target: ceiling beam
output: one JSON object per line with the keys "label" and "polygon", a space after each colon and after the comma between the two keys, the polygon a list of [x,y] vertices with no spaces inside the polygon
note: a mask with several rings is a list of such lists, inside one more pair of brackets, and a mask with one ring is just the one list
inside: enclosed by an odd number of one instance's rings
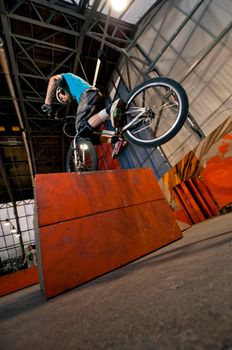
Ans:
{"label": "ceiling beam", "polygon": [[[69,15],[74,18],[82,20],[85,20],[85,16],[79,13],[75,10],[73,10],[73,9],[68,2],[64,5],[66,6],[61,6],[53,4],[50,2],[46,0],[30,0],[30,2],[36,5],[38,5],[38,7],[44,7],[47,9],[53,10],[53,11],[57,12],[57,11],[61,13],[62,14]],[[24,1],[21,1],[21,3],[24,3]]]}
{"label": "ceiling beam", "polygon": [[[1,63],[7,82],[11,96],[13,100],[14,107],[16,112],[22,133],[23,140],[28,159],[28,163],[30,171],[32,186],[34,186],[34,179],[33,164],[35,170],[35,162],[33,156],[33,152],[32,143],[29,135],[26,134],[25,130],[25,126],[28,127],[27,123],[24,124],[19,107],[16,97],[13,83],[11,79],[8,63],[7,57],[4,48],[4,44],[1,38],[0,45],[0,53]],[[22,95],[18,78],[17,73],[16,63],[14,59],[14,54],[12,45],[9,34],[6,34],[6,38],[8,46],[13,72],[14,74],[19,95],[22,99]],[[3,24],[3,28],[4,27],[6,31],[8,27],[6,17],[3,15],[1,15]],[[24,107],[22,100],[21,100],[22,107]],[[30,149],[28,148],[30,143]],[[29,138],[29,143],[27,142]],[[26,115],[25,108],[24,110]],[[32,158],[31,156],[32,153]]]}
{"label": "ceiling beam", "polygon": [[35,20],[31,18],[23,16],[16,15],[12,14],[14,15],[9,15],[8,18],[20,21],[24,23],[28,23],[39,26],[44,28],[49,29],[63,33],[74,36],[79,37],[80,33],[73,29],[66,29],[65,27],[52,25],[47,23],[46,21],[41,21]]}

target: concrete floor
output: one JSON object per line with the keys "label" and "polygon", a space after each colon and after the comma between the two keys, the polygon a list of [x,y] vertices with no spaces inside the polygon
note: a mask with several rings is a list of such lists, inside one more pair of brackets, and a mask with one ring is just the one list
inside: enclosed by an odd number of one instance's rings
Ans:
{"label": "concrete floor", "polygon": [[184,238],[127,266],[50,300],[46,301],[43,296],[38,285],[30,287],[12,294],[0,298],[1,310],[0,345],[1,350],[28,349],[121,349],[179,349],[188,350],[194,349],[227,350],[232,349],[232,213],[192,226],[184,232]]}

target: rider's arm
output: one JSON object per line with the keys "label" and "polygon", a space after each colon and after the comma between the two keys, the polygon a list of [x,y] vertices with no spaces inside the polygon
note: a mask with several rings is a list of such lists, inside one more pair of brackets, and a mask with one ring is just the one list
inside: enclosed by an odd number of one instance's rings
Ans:
{"label": "rider's arm", "polygon": [[48,84],[46,96],[45,100],[45,104],[47,105],[51,105],[53,96],[57,87],[59,84],[62,78],[61,75],[56,75],[51,77]]}

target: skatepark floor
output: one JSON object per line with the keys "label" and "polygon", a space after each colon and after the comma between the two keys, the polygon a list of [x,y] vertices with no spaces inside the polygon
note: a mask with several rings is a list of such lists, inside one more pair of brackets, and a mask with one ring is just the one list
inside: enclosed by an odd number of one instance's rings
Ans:
{"label": "skatepark floor", "polygon": [[184,231],[184,238],[141,259],[72,290],[49,300],[45,299],[38,284],[0,298],[1,325],[0,330],[0,350],[31,349],[35,350],[52,349],[152,349],[188,349],[232,350],[232,212],[192,226]]}

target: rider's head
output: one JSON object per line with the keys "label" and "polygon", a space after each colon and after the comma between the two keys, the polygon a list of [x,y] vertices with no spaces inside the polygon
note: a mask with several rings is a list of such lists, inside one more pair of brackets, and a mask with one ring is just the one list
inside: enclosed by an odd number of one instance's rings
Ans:
{"label": "rider's head", "polygon": [[71,101],[71,97],[68,93],[64,91],[64,89],[60,87],[59,86],[56,90],[56,97],[58,101],[59,102],[63,104],[65,104]]}

